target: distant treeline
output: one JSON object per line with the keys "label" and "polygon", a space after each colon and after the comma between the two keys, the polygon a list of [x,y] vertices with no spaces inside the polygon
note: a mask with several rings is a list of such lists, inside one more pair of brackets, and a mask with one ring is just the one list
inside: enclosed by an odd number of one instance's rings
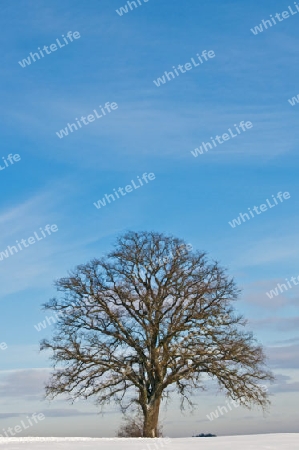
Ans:
{"label": "distant treeline", "polygon": [[191,437],[216,437],[216,435],[210,433],[206,434],[205,433],[201,433],[199,434]]}

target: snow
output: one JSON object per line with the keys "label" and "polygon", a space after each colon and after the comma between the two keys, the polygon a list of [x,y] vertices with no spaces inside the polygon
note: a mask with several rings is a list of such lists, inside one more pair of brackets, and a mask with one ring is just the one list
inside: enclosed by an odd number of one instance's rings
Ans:
{"label": "snow", "polygon": [[273,434],[238,436],[233,436],[202,438],[149,439],[137,438],[53,438],[48,437],[0,438],[0,450],[46,450],[50,449],[61,450],[162,450],[196,450],[290,450],[299,450],[299,433],[293,434]]}

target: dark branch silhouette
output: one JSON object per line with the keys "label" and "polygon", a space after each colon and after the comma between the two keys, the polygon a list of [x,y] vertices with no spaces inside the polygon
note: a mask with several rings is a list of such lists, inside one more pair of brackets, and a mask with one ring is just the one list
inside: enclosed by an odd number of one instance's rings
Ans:
{"label": "dark branch silhouette", "polygon": [[260,387],[259,382],[272,379],[272,375],[264,366],[265,357],[261,347],[244,327],[246,323],[233,309],[232,303],[240,294],[234,282],[216,262],[208,262],[205,253],[195,251],[189,252],[184,241],[153,232],[130,232],[119,238],[114,250],[106,257],[79,266],[65,278],[56,281],[57,290],[63,294],[62,298],[50,300],[44,307],[60,313],[52,341],[43,340],[41,349],[51,349],[55,369],[45,391],[50,398],[66,393],[71,399],[94,396],[98,404],[103,405],[113,400],[119,404],[124,412],[132,405],[141,408],[144,418],[143,437],[154,437],[158,435],[158,419],[161,402],[170,392],[170,387],[175,387],[182,400],[182,408],[185,401],[191,403],[191,395],[194,389],[204,389],[204,380],[208,377],[217,380],[220,388],[231,398],[248,407],[255,405],[266,408],[269,403],[266,392]]}

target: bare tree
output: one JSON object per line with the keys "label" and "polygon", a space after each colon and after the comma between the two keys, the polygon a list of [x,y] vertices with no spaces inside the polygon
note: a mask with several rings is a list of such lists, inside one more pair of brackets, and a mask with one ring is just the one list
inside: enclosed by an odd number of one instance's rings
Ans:
{"label": "bare tree", "polygon": [[117,437],[143,437],[143,421],[141,416],[136,417],[132,417],[132,416],[128,417],[124,416],[124,422],[119,429],[117,433]]}
{"label": "bare tree", "polygon": [[272,375],[265,367],[265,357],[261,347],[244,327],[247,322],[233,310],[232,302],[238,298],[239,292],[234,282],[216,262],[209,262],[205,253],[196,251],[188,252],[183,240],[153,232],[129,232],[119,238],[113,251],[105,257],[77,267],[68,277],[56,281],[57,290],[63,293],[62,298],[50,300],[44,307],[60,313],[52,341],[43,340],[40,349],[51,349],[54,370],[45,392],[51,398],[65,393],[71,398],[94,396],[100,406],[112,401],[118,402],[124,412],[134,404],[141,408],[143,415],[143,437],[154,437],[158,435],[158,419],[161,402],[174,389],[180,394],[183,406],[185,401],[192,403],[190,398],[194,389],[204,389],[206,377],[217,380],[219,387],[229,397],[249,408],[255,404],[265,409],[269,403],[268,396],[258,382],[272,379]]}
{"label": "bare tree", "polygon": [[[138,412],[134,415],[124,416],[122,425],[120,427],[117,433],[118,438],[119,437],[143,437],[143,430],[144,422],[143,418],[142,411],[136,411]],[[163,433],[162,432],[162,426],[158,424],[157,431],[157,436],[155,437],[162,437]]]}

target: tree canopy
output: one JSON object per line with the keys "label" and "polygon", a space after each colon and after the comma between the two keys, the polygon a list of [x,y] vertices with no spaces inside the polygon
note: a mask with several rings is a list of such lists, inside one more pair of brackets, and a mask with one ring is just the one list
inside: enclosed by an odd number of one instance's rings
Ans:
{"label": "tree canopy", "polygon": [[273,379],[266,367],[263,349],[245,327],[246,321],[236,313],[232,305],[240,294],[235,283],[217,263],[209,260],[204,252],[189,250],[184,240],[154,232],[128,232],[118,238],[115,247],[108,255],[76,267],[67,277],[59,279],[56,283],[57,289],[62,295],[49,301],[44,307],[60,314],[52,340],[43,340],[41,349],[51,349],[54,369],[46,389],[48,397],[65,394],[72,398],[93,396],[98,404],[103,405],[112,401],[118,402],[124,412],[133,404],[141,409],[144,417],[143,437],[154,437],[158,435],[158,420],[161,401],[174,390],[181,396],[182,404],[186,401],[191,403],[191,396],[194,389],[204,389],[207,378],[216,379],[219,387],[231,398],[248,407],[256,405],[266,408],[269,402],[267,394],[258,383]]}

